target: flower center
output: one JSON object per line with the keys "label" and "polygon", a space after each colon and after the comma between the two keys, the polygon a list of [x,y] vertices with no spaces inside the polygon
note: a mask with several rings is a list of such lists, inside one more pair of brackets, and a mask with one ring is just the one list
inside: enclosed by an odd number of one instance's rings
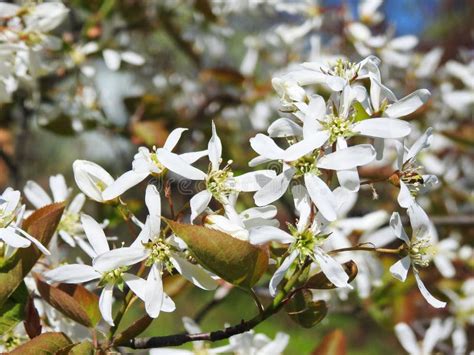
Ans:
{"label": "flower center", "polygon": [[114,270],[111,271],[103,273],[102,277],[99,284],[103,286],[107,284],[119,284],[123,283],[122,277],[124,272],[129,268],[125,266],[114,269]]}
{"label": "flower center", "polygon": [[338,59],[335,64],[335,65],[330,68],[327,72],[327,74],[335,76],[338,76],[347,80],[350,81],[354,80],[357,77],[359,69],[359,66],[355,63],[350,62],[346,60],[340,59]]}
{"label": "flower center", "polygon": [[170,260],[170,254],[171,256],[172,247],[164,239],[160,238],[156,238],[156,239],[150,242],[144,244],[146,249],[150,250],[150,254],[146,262],[146,266],[150,266],[156,263],[160,263],[171,273],[173,269],[173,266]]}
{"label": "flower center", "polygon": [[226,197],[235,190],[234,188],[235,182],[232,171],[230,167],[232,161],[228,161],[228,165],[226,165],[223,169],[215,171],[210,170],[207,177],[206,182],[206,187],[208,191],[212,194],[215,199],[222,203],[226,203]]}
{"label": "flower center", "polygon": [[352,122],[353,115],[349,118],[341,117],[333,113],[326,116],[326,120],[323,124],[324,129],[329,132],[330,137],[329,138],[329,143],[331,144],[337,141],[337,137],[350,137],[355,133],[351,131]]}
{"label": "flower center", "polygon": [[309,154],[302,157],[295,161],[290,164],[292,166],[297,169],[295,176],[296,178],[302,176],[307,173],[311,173],[316,175],[320,175],[320,172],[316,165],[319,154],[318,152],[314,152],[311,154]]}
{"label": "flower center", "polygon": [[58,226],[57,230],[62,230],[66,232],[71,235],[74,235],[78,233],[81,229],[80,219],[80,215],[76,213],[66,212],[65,212],[62,217]]}
{"label": "flower center", "polygon": [[158,171],[158,174],[162,173],[166,168],[165,167],[159,160],[156,151],[156,147],[153,147],[154,152],[150,154],[151,159],[153,163],[156,167]]}
{"label": "flower center", "polygon": [[429,237],[424,237],[416,240],[411,243],[409,250],[409,254],[411,259],[414,264],[421,267],[425,267],[429,266],[430,262],[433,258],[436,252],[434,246],[432,245]]}
{"label": "flower center", "polygon": [[403,169],[400,176],[401,179],[405,184],[408,188],[412,196],[416,197],[419,192],[421,187],[423,186],[425,182],[420,172],[423,168],[414,164],[413,162],[409,162]]}
{"label": "flower center", "polygon": [[300,263],[308,256],[314,260],[314,252],[315,248],[320,247],[324,242],[327,239],[328,235],[320,234],[321,233],[316,234],[310,229],[306,229],[302,232],[298,232],[297,228],[292,225],[288,226],[291,234],[295,237],[296,241],[291,248],[293,250],[298,249],[300,252]]}

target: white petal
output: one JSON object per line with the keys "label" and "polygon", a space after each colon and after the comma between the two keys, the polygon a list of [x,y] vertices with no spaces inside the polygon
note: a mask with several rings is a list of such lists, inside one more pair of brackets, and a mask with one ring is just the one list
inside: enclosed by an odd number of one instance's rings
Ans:
{"label": "white petal", "polygon": [[121,59],[126,62],[130,64],[139,66],[144,64],[145,63],[145,59],[140,55],[137,53],[130,51],[126,51],[122,53],[121,54]]}
{"label": "white petal", "polygon": [[257,171],[246,173],[239,176],[235,177],[235,188],[237,191],[248,192],[257,191],[268,183],[274,178],[276,177],[275,171],[271,170],[260,170]]}
{"label": "white petal", "polygon": [[288,255],[277,270],[276,270],[269,283],[269,291],[272,297],[276,295],[277,288],[280,283],[283,279],[287,271],[296,258],[298,257],[299,253],[297,249],[295,249],[289,256]]}
{"label": "white petal", "polygon": [[149,212],[150,232],[157,237],[160,233],[161,219],[161,199],[160,194],[155,185],[148,185],[146,189],[145,199],[145,203]]}
{"label": "white petal", "polygon": [[141,182],[147,177],[149,176],[149,172],[138,172],[134,170],[130,170],[121,175],[115,182],[110,185],[103,191],[102,195],[105,200],[111,200],[121,195],[128,190]]}
{"label": "white petal", "polygon": [[121,57],[119,53],[117,51],[109,49],[105,49],[104,51],[103,49],[103,57],[106,65],[110,70],[115,71],[119,69],[120,67]]}
{"label": "white petal", "polygon": [[146,280],[141,278],[135,275],[128,273],[122,273],[122,278],[126,284],[135,295],[143,301],[145,301],[146,287]]}
{"label": "white petal", "polygon": [[411,355],[422,355],[420,350],[414,333],[410,327],[404,323],[398,323],[395,327],[395,332],[401,344],[406,351]]}
{"label": "white petal", "polygon": [[390,138],[399,138],[404,137],[410,134],[411,130],[411,126],[409,122],[403,121],[398,119],[388,118],[372,118],[361,121],[353,126],[353,130],[356,132],[360,132],[360,134],[372,137],[389,139]]}
{"label": "white petal", "polygon": [[420,89],[410,94],[398,101],[388,106],[384,113],[389,117],[394,118],[398,118],[406,116],[414,112],[419,108],[424,105],[425,101],[426,103],[430,97],[430,92],[425,89]]}
{"label": "white petal", "polygon": [[8,245],[14,248],[25,248],[30,246],[31,242],[27,239],[17,234],[14,228],[10,228],[6,227],[8,228],[1,228],[0,231],[0,240],[2,240]]}
{"label": "white petal", "polygon": [[43,254],[47,255],[51,255],[51,254],[47,248],[35,238],[25,231],[21,229],[17,229],[18,232],[20,233],[27,239],[37,247]]}
{"label": "white petal", "polygon": [[358,166],[362,166],[367,164],[374,160],[375,156],[375,150],[372,145],[368,144],[362,144],[354,146],[342,149],[339,149],[335,152],[325,155],[318,160],[317,167],[320,168],[334,170],[346,170],[354,168]]}
{"label": "white petal", "polygon": [[419,137],[406,154],[403,159],[403,162],[405,162],[416,156],[420,151],[430,146],[430,141],[431,143],[433,129],[430,126],[424,133],[423,135]]}
{"label": "white petal", "polygon": [[327,141],[328,136],[326,132],[314,132],[310,139],[305,139],[297,143],[292,145],[285,150],[283,158],[286,161],[294,161],[320,147]]}
{"label": "white petal", "polygon": [[90,198],[98,202],[104,201],[102,194],[102,186],[106,187],[112,184],[114,181],[113,177],[104,169],[98,165],[92,162],[83,160],[76,160],[73,164],[74,175],[77,186]]}
{"label": "white petal", "polygon": [[442,275],[443,277],[447,278],[451,278],[455,276],[456,272],[456,270],[449,258],[445,255],[441,254],[436,254],[433,260],[433,261],[438,270]]}
{"label": "white petal", "polygon": [[162,307],[164,297],[163,284],[162,282],[160,268],[154,263],[151,268],[148,275],[146,283],[145,303],[145,307],[146,311],[150,317],[154,318],[158,317],[159,314]]}
{"label": "white petal", "polygon": [[430,325],[424,336],[423,342],[422,344],[423,354],[432,354],[433,350],[435,346],[439,341],[443,340],[443,328],[441,324],[441,320],[438,318],[433,318]]}
{"label": "white petal", "polygon": [[50,186],[53,196],[55,202],[61,202],[67,200],[69,193],[64,176],[60,174],[53,176],[51,176],[49,180],[50,184]]}
{"label": "white petal", "polygon": [[209,191],[205,190],[203,190],[191,198],[190,202],[191,214],[191,222],[199,215],[205,210],[211,200],[212,196],[212,195]]}
{"label": "white petal", "polygon": [[301,232],[306,228],[310,220],[311,212],[311,201],[307,192],[306,188],[302,185],[297,185],[292,188],[292,192],[295,208],[299,215],[299,218],[297,224],[298,231]]}
{"label": "white petal", "polygon": [[352,168],[354,169],[346,170],[339,170],[336,172],[338,180],[340,185],[349,191],[353,192],[357,192],[359,190],[360,186],[360,181],[358,172],[357,168]]}
{"label": "white petal", "polygon": [[187,279],[195,285],[205,290],[212,290],[217,288],[217,284],[215,280],[201,267],[193,264],[181,257],[174,253],[170,260],[173,265],[181,275]]}
{"label": "white petal", "polygon": [[104,272],[110,271],[120,267],[125,266],[133,265],[147,258],[149,254],[148,251],[143,248],[127,247],[121,247],[123,248],[118,248],[99,255],[93,259],[93,265],[95,269],[99,271]]}
{"label": "white petal", "polygon": [[156,151],[157,158],[164,166],[175,173],[191,180],[203,180],[206,178],[206,174],[196,168],[192,166],[183,159],[178,155],[168,151],[168,150],[161,148]]}
{"label": "white petal", "polygon": [[250,230],[249,240],[251,244],[256,245],[264,244],[273,241],[285,244],[290,243],[295,240],[291,235],[281,230],[281,229],[270,226],[261,226],[259,227],[255,227]]}
{"label": "white petal", "polygon": [[337,219],[337,216],[335,202],[335,198],[333,192],[329,188],[320,178],[313,174],[307,173],[304,177],[305,184],[311,199],[318,209],[321,214],[329,221],[333,221]]}
{"label": "white petal", "polygon": [[24,193],[29,202],[36,208],[40,208],[44,206],[52,203],[51,199],[42,187],[33,181],[27,181],[27,182],[23,190]]}
{"label": "white petal", "polygon": [[282,159],[285,153],[285,151],[276,145],[276,143],[269,137],[265,135],[261,134],[257,134],[256,136],[250,139],[250,144],[254,151],[260,155],[266,158],[271,159]]}
{"label": "white petal", "polygon": [[347,287],[352,288],[348,283],[349,277],[342,266],[338,262],[328,255],[321,249],[318,247],[314,255],[322,271],[328,279],[330,281],[337,287]]}
{"label": "white petal", "polygon": [[284,351],[288,344],[290,337],[287,333],[278,332],[275,337],[275,339],[270,342],[259,349],[259,353],[264,355],[265,354],[283,354]]}
{"label": "white petal", "polygon": [[410,241],[403,227],[403,225],[400,216],[398,212],[394,212],[391,217],[390,220],[390,226],[393,232],[396,236],[396,237],[400,239],[408,245],[410,245]]}
{"label": "white petal", "polygon": [[104,253],[110,250],[105,234],[101,226],[90,216],[82,213],[81,217],[81,221],[84,231],[89,242],[93,248],[97,255]]}
{"label": "white petal", "polygon": [[209,141],[208,146],[209,158],[211,162],[212,166],[212,170],[216,171],[219,170],[219,165],[221,160],[222,154],[222,145],[221,141],[216,132],[216,128],[214,123],[212,120],[212,135],[210,140]]}
{"label": "white petal", "polygon": [[92,267],[87,265],[79,264],[71,264],[69,265],[64,265],[57,268],[49,271],[43,274],[43,275],[48,282],[73,283],[81,283],[89,281],[100,278],[101,274]]}
{"label": "white petal", "polygon": [[410,262],[410,258],[409,256],[405,256],[405,257],[401,259],[395,263],[390,267],[390,271],[393,276],[394,277],[401,281],[405,281],[411,264]]}
{"label": "white petal", "polygon": [[165,293],[164,294],[163,302],[162,306],[161,311],[169,313],[169,312],[173,312],[176,310],[176,306],[173,300]]}
{"label": "white petal", "polygon": [[200,150],[202,151],[184,153],[179,155],[183,160],[189,164],[191,164],[195,162],[201,158],[205,156],[208,156],[208,150]]}
{"label": "white petal", "polygon": [[444,302],[440,301],[433,296],[431,294],[425,286],[417,272],[413,272],[419,289],[423,296],[429,304],[435,308],[443,308],[446,306],[446,302]]}
{"label": "white petal", "polygon": [[401,179],[399,183],[400,186],[400,190],[398,195],[397,200],[399,204],[402,208],[407,208],[411,206],[415,201],[410,191],[406,185]]}
{"label": "white petal", "polygon": [[[74,247],[76,246],[76,243],[73,237],[67,232],[63,230],[59,230],[58,233],[63,241],[67,243],[69,246]],[[94,251],[94,255],[95,257],[95,253]]]}
{"label": "white petal", "polygon": [[163,148],[168,150],[171,151],[174,149],[178,142],[181,137],[182,133],[186,131],[188,129],[184,128],[176,128],[170,133],[163,146]]}
{"label": "white petal", "polygon": [[275,201],[281,197],[286,191],[295,173],[295,168],[289,168],[270,181],[269,183],[255,193],[254,198],[255,202],[257,206],[262,206],[267,205]]}
{"label": "white petal", "polygon": [[407,51],[413,49],[418,43],[418,39],[416,36],[412,35],[405,35],[396,38],[390,41],[389,46],[393,49],[399,51]]}
{"label": "white petal", "polygon": [[[417,238],[428,236],[431,238],[433,233],[430,233],[430,229],[434,228],[428,216],[424,210],[418,205],[418,204],[414,203],[407,209],[407,213],[410,219],[410,223],[412,227],[413,231],[413,235]],[[433,232],[436,233],[436,231]]]}
{"label": "white petal", "polygon": [[68,212],[75,214],[81,213],[80,212],[85,202],[86,198],[84,194],[82,193],[78,193],[71,202],[68,207]]}
{"label": "white petal", "polygon": [[267,131],[270,137],[283,137],[302,136],[304,130],[300,126],[290,119],[288,118],[279,118],[270,125]]}
{"label": "white petal", "polygon": [[114,324],[112,315],[113,293],[113,289],[114,285],[112,284],[107,284],[102,291],[100,295],[99,302],[99,307],[101,314],[103,318],[109,325],[113,326]]}

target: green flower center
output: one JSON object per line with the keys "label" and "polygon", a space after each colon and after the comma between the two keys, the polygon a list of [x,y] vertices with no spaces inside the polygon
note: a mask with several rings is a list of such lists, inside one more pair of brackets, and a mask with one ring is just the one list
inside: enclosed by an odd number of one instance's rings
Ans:
{"label": "green flower center", "polygon": [[316,151],[311,154],[306,155],[291,163],[290,165],[294,167],[296,171],[295,177],[297,178],[302,176],[307,173],[311,173],[316,175],[320,175],[320,171],[317,167],[317,160],[320,154]]}
{"label": "green flower center", "polygon": [[327,118],[325,122],[323,122],[323,126],[325,130],[329,132],[330,137],[329,138],[329,143],[331,144],[337,141],[337,137],[349,137],[355,134],[351,130],[354,115],[353,114],[348,118],[340,117],[332,113],[325,118]]}
{"label": "green flower center", "polygon": [[111,271],[103,273],[102,277],[99,283],[99,285],[104,286],[107,284],[120,284],[124,283],[122,277],[124,272],[128,270],[128,267],[124,266],[115,269]]}
{"label": "green flower center", "polygon": [[76,213],[66,212],[65,212],[62,217],[58,226],[57,230],[62,230],[66,232],[71,235],[74,235],[78,233],[81,229],[80,219],[80,215]]}
{"label": "green flower center", "polygon": [[434,256],[436,252],[436,250],[432,244],[429,237],[424,237],[416,240],[411,243],[409,250],[409,255],[413,263],[418,266],[423,267],[427,267],[430,263]]}
{"label": "green flower center", "polygon": [[206,188],[213,196],[217,200],[222,203],[225,203],[226,197],[235,190],[234,187],[234,180],[233,173],[230,167],[231,161],[229,161],[227,166],[220,170],[214,171],[210,170],[207,177],[206,182]]}
{"label": "green flower center", "polygon": [[150,266],[156,263],[161,263],[170,273],[173,269],[173,266],[170,260],[171,252],[175,249],[167,243],[164,239],[160,238],[156,238],[156,239],[150,242],[144,244],[146,249],[151,250],[148,258],[146,261],[146,266]]}
{"label": "green flower center", "polygon": [[330,68],[327,72],[327,74],[340,77],[350,81],[354,80],[358,75],[359,68],[358,64],[341,59],[338,59],[335,64],[335,65]]}

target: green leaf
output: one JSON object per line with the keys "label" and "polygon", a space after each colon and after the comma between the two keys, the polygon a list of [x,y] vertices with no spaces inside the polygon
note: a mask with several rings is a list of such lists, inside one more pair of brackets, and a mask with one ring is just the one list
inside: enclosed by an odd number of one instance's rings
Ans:
{"label": "green leaf", "polygon": [[[42,254],[37,247],[32,244],[30,247],[18,249],[11,257],[1,263],[0,268],[0,307],[4,303],[20,284],[24,278],[30,271]],[[47,247],[60,221],[64,208],[64,203],[56,203],[44,207],[33,212],[24,222],[22,228],[31,235]]]}
{"label": "green leaf", "polygon": [[[320,272],[308,279],[304,286],[305,288],[314,289],[333,289],[337,287],[330,281],[328,279],[324,273]],[[348,274],[349,278],[348,282],[352,282],[353,279],[357,276],[358,270],[356,263],[352,261],[348,261],[342,265],[346,273]]]}
{"label": "green leaf", "polygon": [[20,285],[7,300],[0,309],[0,334],[4,334],[15,327],[16,325],[24,319],[25,315],[25,309],[28,299],[28,291],[24,282],[23,281]]}
{"label": "green leaf", "polygon": [[[84,341],[84,342],[72,344],[65,347],[56,352],[55,351],[55,355],[92,355],[96,352],[92,343],[88,341]],[[98,354],[100,353],[99,351]]]}
{"label": "green leaf", "polygon": [[290,300],[285,306],[285,310],[293,321],[305,328],[310,328],[321,322],[327,314],[328,309],[325,301],[320,300],[313,303],[311,290],[299,290],[294,294]]}
{"label": "green leaf", "polygon": [[55,354],[62,349],[72,344],[70,340],[64,333],[60,332],[47,332],[49,333],[44,333],[25,343],[21,345],[14,350],[9,353],[15,355],[51,355]]}
{"label": "green leaf", "polygon": [[346,338],[344,334],[340,329],[336,329],[324,337],[322,342],[317,348],[313,350],[312,355],[344,355],[347,353],[346,348]]}
{"label": "green leaf", "polygon": [[365,110],[361,103],[357,101],[356,100],[353,104],[353,108],[355,109],[355,119],[354,119],[356,122],[364,120],[370,118],[370,116]]}
{"label": "green leaf", "polygon": [[246,288],[252,287],[260,278],[266,270],[268,263],[268,253],[264,248],[255,246],[247,242],[240,240],[222,232],[206,228],[202,226],[184,224],[165,219],[166,222],[175,234],[185,241],[189,249],[198,262],[204,267],[230,283]]}
{"label": "green leaf", "polygon": [[56,286],[52,286],[43,281],[35,274],[35,278],[38,290],[43,299],[53,307],[69,318],[87,327],[94,327],[100,321],[101,317],[98,305],[98,296],[91,292],[81,285],[71,284],[60,284]]}

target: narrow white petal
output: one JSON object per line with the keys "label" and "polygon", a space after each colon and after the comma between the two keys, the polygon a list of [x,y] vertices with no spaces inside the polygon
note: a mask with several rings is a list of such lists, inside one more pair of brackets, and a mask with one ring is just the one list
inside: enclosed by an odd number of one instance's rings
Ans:
{"label": "narrow white petal", "polygon": [[447,278],[451,278],[455,276],[456,272],[456,270],[451,261],[446,255],[440,254],[436,254],[433,260],[433,261],[438,270],[442,275],[443,277]]}
{"label": "narrow white petal", "polygon": [[125,62],[126,62],[130,64],[139,66],[144,64],[145,63],[145,59],[142,56],[135,52],[129,51],[123,51],[125,52],[121,53],[121,59]]}
{"label": "narrow white petal", "polygon": [[199,215],[205,210],[211,200],[212,196],[212,195],[209,191],[205,190],[203,190],[191,198],[190,202],[191,214],[191,222]]}
{"label": "narrow white petal", "polygon": [[358,166],[362,166],[367,164],[374,160],[376,152],[372,145],[368,144],[361,144],[359,145],[353,146],[343,149],[339,149],[335,152],[325,155],[318,160],[317,167],[320,168],[334,170],[346,170],[354,168]]}
{"label": "narrow white petal", "polygon": [[261,134],[257,134],[256,136],[250,139],[250,144],[254,151],[263,157],[270,159],[282,159],[284,156],[284,150],[277,146],[275,142],[269,137],[265,135]]}
{"label": "narrow white petal", "polygon": [[259,349],[259,353],[262,354],[283,354],[284,351],[288,344],[290,337],[288,334],[282,332],[278,332],[275,337],[275,339],[265,345],[261,348]]}
{"label": "narrow white petal", "polygon": [[[407,208],[407,213],[410,219],[410,223],[412,227],[413,231],[413,235],[419,238],[423,237],[429,234],[431,228],[435,229],[434,228],[428,216],[424,210],[418,205],[418,204],[414,203]],[[430,235],[431,239],[433,237]]]}
{"label": "narrow white petal", "polygon": [[115,182],[110,185],[103,191],[102,195],[105,200],[111,200],[121,195],[128,190],[141,182],[148,176],[149,176],[149,172],[138,172],[134,170],[130,170],[121,175]]}
{"label": "narrow white petal", "polygon": [[311,199],[318,209],[321,214],[329,221],[333,221],[337,219],[337,216],[335,202],[335,198],[333,192],[329,188],[320,178],[313,174],[307,173],[304,177],[305,184]]}
{"label": "narrow white petal", "polygon": [[311,201],[307,192],[307,189],[302,185],[297,185],[292,188],[292,192],[295,208],[299,215],[299,218],[297,224],[298,231],[301,232],[306,228],[310,220],[311,210]]}
{"label": "narrow white petal", "polygon": [[8,228],[1,228],[0,231],[0,240],[2,240],[8,245],[14,248],[25,248],[30,246],[31,242],[27,239],[23,237],[16,233],[15,229],[7,227]]}
{"label": "narrow white petal", "polygon": [[110,271],[120,267],[125,266],[133,265],[147,258],[149,254],[148,255],[148,251],[143,248],[128,247],[118,248],[99,255],[93,259],[93,265],[96,270],[104,272]]}
{"label": "narrow white petal", "polygon": [[52,203],[51,199],[42,187],[33,181],[27,181],[27,182],[23,190],[24,193],[29,202],[36,208],[40,208],[44,206]]}
{"label": "narrow white petal", "polygon": [[171,152],[177,144],[183,133],[184,132],[188,130],[187,128],[175,128],[175,129],[171,131],[171,132],[166,140],[165,145],[164,143],[163,148],[168,150]]}
{"label": "narrow white petal", "polygon": [[80,212],[83,207],[86,200],[86,198],[84,194],[82,193],[78,193],[71,202],[68,207],[68,212],[75,214],[81,213]]}
{"label": "narrow white petal", "polygon": [[215,280],[201,267],[193,264],[181,257],[174,253],[170,260],[173,265],[180,274],[191,282],[195,285],[205,290],[212,290],[216,288],[217,284]]}
{"label": "narrow white petal", "polygon": [[190,152],[184,153],[179,155],[183,160],[189,164],[191,164],[203,157],[208,156],[208,150],[206,149],[207,150],[203,150],[195,152]]}
{"label": "narrow white petal", "polygon": [[145,199],[145,203],[149,212],[150,232],[154,235],[159,235],[160,231],[161,221],[161,199],[160,194],[156,186],[152,185],[148,185],[146,189]]}
{"label": "narrow white petal", "polygon": [[93,248],[97,255],[104,253],[110,250],[105,234],[101,226],[90,216],[82,213],[81,217],[81,221],[84,231],[89,242]]}
{"label": "narrow white petal", "polygon": [[285,244],[290,243],[295,240],[291,235],[281,230],[281,229],[270,226],[261,226],[259,227],[255,227],[250,230],[249,240],[251,244],[256,245],[264,244],[273,241]]}
{"label": "narrow white petal", "polygon": [[100,295],[99,302],[99,307],[101,314],[103,318],[109,325],[113,326],[114,324],[112,315],[113,293],[113,289],[114,285],[112,284],[107,284],[102,291]]}
{"label": "narrow white petal", "polygon": [[428,290],[422,281],[418,273],[414,271],[414,275],[419,289],[421,293],[428,303],[435,308],[443,308],[446,306],[446,302],[444,302],[440,301],[433,296]]}
{"label": "narrow white petal", "polygon": [[16,230],[20,233],[27,239],[37,247],[43,254],[47,255],[51,255],[51,254],[47,248],[40,242],[35,238],[25,231],[21,229],[18,229]]}
{"label": "narrow white petal", "polygon": [[173,300],[165,293],[164,294],[163,302],[162,306],[161,311],[169,313],[169,312],[173,312],[176,310],[176,306]]}
{"label": "narrow white petal", "polygon": [[43,275],[48,282],[73,283],[81,283],[89,281],[100,278],[101,274],[92,267],[87,265],[79,264],[71,264],[69,265],[64,265],[57,268],[49,271],[43,274]]}
{"label": "narrow white petal", "polygon": [[123,273],[122,277],[127,286],[131,289],[134,294],[143,301],[145,301],[146,287],[146,280],[142,278],[132,274],[128,273]]}
{"label": "narrow white petal", "polygon": [[161,277],[161,271],[159,266],[154,263],[151,268],[148,275],[146,283],[145,302],[145,307],[146,311],[150,317],[154,318],[158,317],[162,307],[164,296],[163,285]]}
{"label": "narrow white petal", "polygon": [[268,183],[270,182],[270,180],[276,177],[275,171],[271,170],[260,170],[256,171],[247,173],[235,177],[235,188],[237,191],[248,192],[257,191]]}
{"label": "narrow white petal", "polygon": [[405,183],[401,180],[400,181],[400,190],[398,195],[397,200],[399,204],[402,208],[407,208],[411,206],[411,205],[415,203],[415,201],[408,188]]}
{"label": "narrow white petal", "polygon": [[303,129],[297,124],[289,118],[279,118],[270,125],[267,131],[270,137],[282,137],[303,136]]}
{"label": "narrow white petal", "polygon": [[60,174],[53,176],[51,176],[49,180],[51,190],[52,192],[54,201],[57,202],[61,202],[67,200],[69,193],[64,176]]}
{"label": "narrow white petal", "polygon": [[281,197],[286,191],[295,173],[295,168],[289,168],[283,172],[273,179],[261,189],[256,192],[254,196],[254,199],[257,206],[262,206],[267,205],[275,201]]}
{"label": "narrow white petal", "polygon": [[294,250],[289,256],[288,255],[277,270],[276,270],[269,283],[269,291],[272,297],[276,295],[277,288],[280,283],[283,279],[286,273],[290,267],[291,265],[298,256],[299,254],[298,250]]}
{"label": "narrow white petal", "polygon": [[410,245],[410,241],[403,227],[403,225],[400,216],[398,212],[394,212],[391,217],[390,220],[390,227],[391,227],[394,234],[400,239],[408,245]]}
{"label": "narrow white petal", "polygon": [[393,276],[394,277],[401,281],[405,281],[411,264],[410,258],[409,256],[405,256],[405,257],[401,259],[395,263],[390,267],[390,271]]}
{"label": "narrow white petal", "polygon": [[384,113],[391,118],[397,118],[406,116],[414,112],[419,108],[424,105],[425,102],[427,102],[431,95],[429,91],[425,89],[420,89],[410,94],[398,101],[388,106]]}
{"label": "narrow white petal", "polygon": [[330,281],[337,287],[347,287],[352,288],[348,283],[349,277],[342,266],[335,260],[327,254],[321,249],[318,247],[315,253],[315,257],[322,271],[328,279]]}
{"label": "narrow white petal", "polygon": [[338,180],[340,185],[349,191],[353,192],[357,192],[359,190],[360,186],[360,182],[359,175],[356,167],[352,169],[348,170],[339,170],[336,172]]}
{"label": "narrow white petal", "polygon": [[407,153],[403,158],[403,162],[405,162],[416,156],[420,151],[429,147],[432,139],[432,136],[433,128],[429,127],[424,133],[423,135],[419,137],[411,147]]}
{"label": "narrow white petal", "polygon": [[120,67],[121,57],[119,53],[117,51],[109,49],[104,49],[103,54],[104,61],[106,65],[110,70],[115,71],[119,69]]}
{"label": "narrow white petal", "polygon": [[314,132],[310,139],[305,139],[299,142],[288,147],[284,152],[283,159],[286,161],[294,161],[320,147],[326,142],[328,137],[326,132]]}
{"label": "narrow white petal", "polygon": [[158,159],[164,166],[175,173],[191,180],[204,180],[207,175],[200,170],[192,166],[188,163],[182,158],[180,156],[160,147],[156,152]]}
{"label": "narrow white petal", "polygon": [[422,346],[423,354],[432,354],[433,350],[435,346],[438,342],[443,340],[444,331],[443,327],[439,318],[433,318],[430,325],[424,336]]}
{"label": "narrow white petal", "polygon": [[210,141],[209,139],[208,148],[209,158],[211,162],[213,171],[214,170],[219,170],[219,167],[222,155],[222,144],[220,139],[217,134],[215,125],[213,121],[212,122],[212,135]]}
{"label": "narrow white petal", "polygon": [[411,130],[411,126],[409,122],[403,121],[398,119],[386,118],[372,118],[361,121],[353,126],[353,131],[361,133],[359,134],[377,138],[393,139],[404,137],[410,134]]}
{"label": "narrow white petal", "polygon": [[406,351],[411,355],[422,355],[418,345],[415,334],[409,326],[405,323],[398,323],[395,327],[395,332],[401,344]]}

